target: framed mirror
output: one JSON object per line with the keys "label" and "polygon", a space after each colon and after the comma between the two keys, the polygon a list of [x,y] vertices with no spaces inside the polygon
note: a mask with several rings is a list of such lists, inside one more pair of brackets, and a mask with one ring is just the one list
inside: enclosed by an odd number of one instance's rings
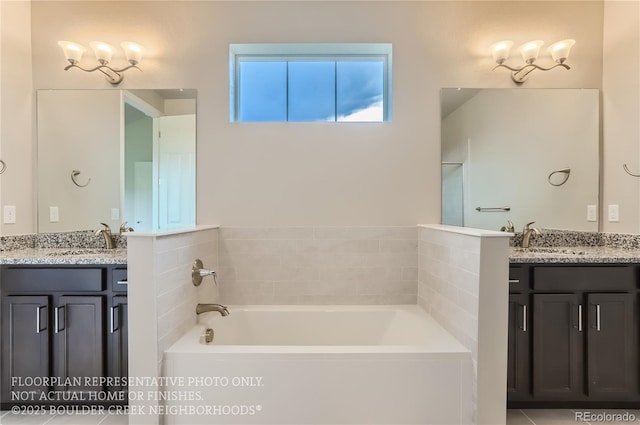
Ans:
{"label": "framed mirror", "polygon": [[116,233],[123,222],[138,232],[195,225],[196,90],[164,90],[38,90],[37,95],[37,209],[38,231],[44,233],[97,229],[101,223],[107,223]]}
{"label": "framed mirror", "polygon": [[535,221],[535,227],[577,230],[598,231],[597,211],[599,191],[599,95],[598,89],[441,89],[441,119],[442,223],[461,226],[498,230],[510,220],[519,232],[526,223]]}

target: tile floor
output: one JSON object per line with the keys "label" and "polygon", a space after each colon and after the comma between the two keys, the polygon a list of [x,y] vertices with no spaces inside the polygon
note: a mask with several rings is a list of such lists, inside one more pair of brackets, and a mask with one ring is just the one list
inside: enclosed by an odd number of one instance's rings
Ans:
{"label": "tile floor", "polygon": [[[640,410],[588,409],[571,410],[559,409],[534,409],[518,410],[514,409],[507,411],[507,425],[574,425],[578,424],[591,425],[636,425],[640,424]],[[628,412],[627,416],[621,416]],[[620,415],[617,419],[614,415]],[[606,421],[603,419],[615,419]]]}
{"label": "tile floor", "polygon": [[51,414],[49,413],[41,415],[15,414],[9,411],[2,411],[0,414],[0,424],[5,425],[97,425],[128,425],[128,415],[102,414],[95,414],[97,415],[77,413],[79,414]]}
{"label": "tile floor", "polygon": [[[507,425],[574,425],[578,424],[591,425],[640,425],[640,410],[603,410],[599,409],[589,410],[534,409],[518,410],[507,410]],[[78,414],[64,414],[30,415],[13,414],[8,411],[2,411],[0,415],[0,424],[7,425],[128,425],[128,419],[126,415],[114,415],[104,414],[100,415]],[[597,415],[622,415],[628,412],[631,420],[624,421],[603,421],[604,417]],[[587,414],[593,415],[594,420],[588,421]],[[578,416],[582,412],[582,417]]]}

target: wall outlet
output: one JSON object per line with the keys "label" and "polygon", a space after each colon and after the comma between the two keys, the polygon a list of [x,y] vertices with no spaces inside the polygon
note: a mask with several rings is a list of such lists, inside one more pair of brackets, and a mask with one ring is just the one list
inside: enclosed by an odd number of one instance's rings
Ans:
{"label": "wall outlet", "polygon": [[613,205],[608,205],[608,221],[611,222],[619,222],[619,205],[615,204],[611,204]]}
{"label": "wall outlet", "polygon": [[120,213],[119,208],[112,208],[111,211],[111,220],[119,220],[120,218]]}
{"label": "wall outlet", "polygon": [[595,205],[588,205],[587,208],[587,221],[590,222],[596,222],[597,220],[597,206]]}
{"label": "wall outlet", "polygon": [[16,206],[5,205],[4,207],[3,216],[3,223],[6,224],[15,224],[16,222]]}
{"label": "wall outlet", "polygon": [[49,216],[50,222],[59,222],[59,208],[56,206],[50,206],[49,209]]}

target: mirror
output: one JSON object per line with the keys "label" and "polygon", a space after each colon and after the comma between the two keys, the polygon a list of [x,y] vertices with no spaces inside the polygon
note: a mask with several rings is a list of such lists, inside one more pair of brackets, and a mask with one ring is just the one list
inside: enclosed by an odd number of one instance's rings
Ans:
{"label": "mirror", "polygon": [[588,216],[588,209],[597,211],[599,187],[599,93],[597,89],[441,89],[441,114],[442,224],[498,230],[511,219],[517,232],[526,224],[535,220],[535,227],[545,228],[598,231],[597,217]]}
{"label": "mirror", "polygon": [[147,231],[195,225],[196,91],[183,89],[173,90],[37,90],[37,174],[38,190],[37,209],[38,231],[44,233],[97,229],[101,223],[107,223],[115,233],[123,222],[136,231]]}

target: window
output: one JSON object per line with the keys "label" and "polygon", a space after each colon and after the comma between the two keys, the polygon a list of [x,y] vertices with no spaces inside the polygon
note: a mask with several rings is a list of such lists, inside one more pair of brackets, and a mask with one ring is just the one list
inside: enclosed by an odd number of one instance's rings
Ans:
{"label": "window", "polygon": [[232,44],[230,48],[230,120],[241,122],[282,122],[345,121],[378,122],[391,120],[391,44]]}

